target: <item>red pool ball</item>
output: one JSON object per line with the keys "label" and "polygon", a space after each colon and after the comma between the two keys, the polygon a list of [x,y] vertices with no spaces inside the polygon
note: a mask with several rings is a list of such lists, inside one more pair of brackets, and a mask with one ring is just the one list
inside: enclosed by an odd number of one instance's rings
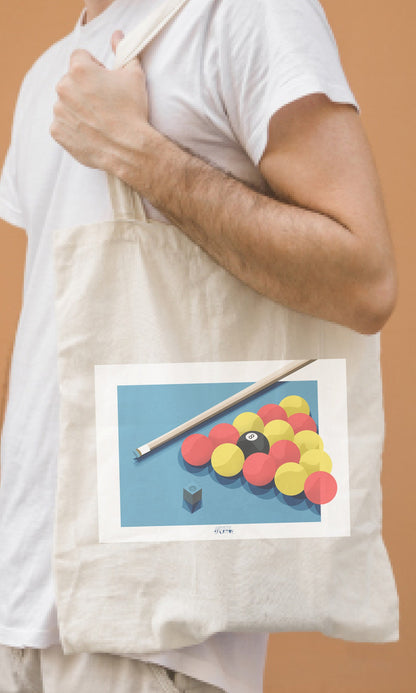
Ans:
{"label": "red pool ball", "polygon": [[272,445],[270,449],[270,455],[275,459],[277,464],[277,468],[281,465],[290,462],[298,463],[300,459],[301,455],[300,451],[298,447],[293,441],[287,440],[279,440]]}
{"label": "red pool ball", "polygon": [[259,409],[257,413],[263,421],[265,425],[273,420],[279,419],[287,421],[288,417],[285,410],[280,406],[274,403],[270,403],[263,406]]}
{"label": "red pool ball", "polygon": [[269,454],[258,452],[252,454],[246,458],[243,467],[243,475],[250,484],[261,487],[266,485],[272,482],[274,478],[277,469],[276,462],[272,456]]}
{"label": "red pool ball", "polygon": [[208,463],[216,446],[213,441],[203,434],[190,434],[183,442],[181,448],[181,452],[184,460],[189,464],[196,467],[202,466]]}
{"label": "red pool ball", "polygon": [[238,429],[230,423],[219,423],[212,428],[209,434],[209,439],[213,442],[215,446],[226,443],[231,443],[236,444],[240,436]]}
{"label": "red pool ball", "polygon": [[335,496],[337,492],[337,483],[334,477],[330,473],[323,471],[317,471],[309,475],[306,480],[304,490],[306,496],[312,503],[321,504],[329,503]]}
{"label": "red pool ball", "polygon": [[295,434],[303,430],[309,430],[317,433],[317,426],[315,422],[312,417],[304,413],[296,413],[289,416],[288,420],[293,429]]}

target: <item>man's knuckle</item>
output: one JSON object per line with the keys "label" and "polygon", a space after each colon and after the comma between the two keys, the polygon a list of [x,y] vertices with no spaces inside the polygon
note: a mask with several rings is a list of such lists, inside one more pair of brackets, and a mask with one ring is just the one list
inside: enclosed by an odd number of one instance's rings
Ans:
{"label": "man's knuckle", "polygon": [[83,59],[85,55],[85,51],[82,49],[76,49],[71,53],[70,58],[70,63],[74,62],[78,62],[82,60]]}
{"label": "man's knuckle", "polygon": [[66,95],[68,88],[68,80],[66,76],[65,76],[58,82],[56,86],[56,90],[57,94],[61,97]]}
{"label": "man's knuckle", "polygon": [[70,73],[77,76],[81,75],[85,72],[86,66],[86,52],[80,49],[76,49],[71,55],[70,60]]}
{"label": "man's knuckle", "polygon": [[58,119],[62,118],[65,112],[65,108],[61,101],[57,100],[54,105],[53,108],[53,113],[55,118]]}
{"label": "man's knuckle", "polygon": [[78,61],[74,61],[71,65],[70,70],[70,74],[74,76],[76,78],[82,77],[84,75],[85,71],[85,66],[82,62]]}

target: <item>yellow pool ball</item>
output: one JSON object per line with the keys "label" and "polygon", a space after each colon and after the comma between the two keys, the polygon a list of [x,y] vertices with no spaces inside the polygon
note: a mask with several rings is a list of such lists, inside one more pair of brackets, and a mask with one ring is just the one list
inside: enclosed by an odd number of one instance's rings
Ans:
{"label": "yellow pool ball", "polygon": [[321,437],[316,433],[312,431],[308,430],[298,432],[293,439],[295,443],[299,448],[301,453],[301,456],[305,453],[310,450],[323,450],[324,445]]}
{"label": "yellow pool ball", "polygon": [[251,431],[257,431],[263,433],[264,429],[264,425],[263,421],[260,416],[255,413],[251,412],[243,412],[235,418],[233,422],[233,426],[240,432],[240,436],[245,433]]}
{"label": "yellow pool ball", "polygon": [[281,419],[279,419],[268,422],[264,428],[264,434],[268,440],[271,447],[275,442],[281,440],[289,440],[293,441],[295,435],[293,429],[289,423]]}
{"label": "yellow pool ball", "polygon": [[308,475],[304,467],[297,463],[286,463],[280,466],[276,472],[275,477],[275,484],[277,488],[282,494],[290,496],[297,495],[303,491],[306,479],[307,479]]}
{"label": "yellow pool ball", "polygon": [[332,461],[330,457],[327,453],[322,450],[318,449],[309,450],[302,455],[300,459],[300,463],[305,469],[308,475],[314,472],[319,471],[324,471],[330,473],[332,470]]}
{"label": "yellow pool ball", "polygon": [[224,443],[216,447],[212,454],[211,461],[212,466],[216,473],[224,477],[234,477],[242,471],[245,460],[244,453],[237,445],[230,443]]}
{"label": "yellow pool ball", "polygon": [[286,412],[288,416],[298,413],[310,414],[310,408],[308,402],[300,396],[292,395],[284,398],[279,404]]}

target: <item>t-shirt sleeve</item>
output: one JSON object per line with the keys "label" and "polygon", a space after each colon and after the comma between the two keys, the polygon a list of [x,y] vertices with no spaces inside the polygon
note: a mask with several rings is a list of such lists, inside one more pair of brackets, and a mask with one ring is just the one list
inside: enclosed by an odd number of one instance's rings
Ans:
{"label": "t-shirt sleeve", "polygon": [[17,100],[13,121],[11,139],[3,166],[0,178],[0,217],[10,224],[21,228],[25,228],[25,221],[21,201],[19,197],[18,174],[18,152],[19,146],[18,137],[19,125],[23,108],[22,99],[22,87]]}
{"label": "t-shirt sleeve", "polygon": [[223,0],[220,6],[221,10],[218,46],[219,62],[219,80],[222,100],[231,126],[236,137],[254,163],[258,165],[267,143],[269,121],[273,114],[285,105],[308,94],[323,93],[335,102],[352,104],[359,112],[359,106],[351,90],[342,67],[336,42],[323,9],[318,0]]}

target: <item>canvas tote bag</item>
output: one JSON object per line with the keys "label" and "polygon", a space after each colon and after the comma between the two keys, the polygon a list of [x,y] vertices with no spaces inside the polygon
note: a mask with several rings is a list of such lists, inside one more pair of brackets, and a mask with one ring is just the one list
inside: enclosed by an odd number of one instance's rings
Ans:
{"label": "canvas tote bag", "polygon": [[[60,395],[60,436],[53,564],[60,635],[64,652],[150,653],[197,644],[220,631],[314,631],[349,640],[383,642],[398,639],[398,600],[393,574],[381,535],[380,471],[383,431],[378,336],[363,336],[349,329],[295,312],[262,296],[228,273],[175,226],[147,219],[139,194],[111,176],[107,177],[115,216],[106,222],[55,231],[54,240]],[[248,483],[241,472],[229,477],[216,473],[209,464],[194,467],[181,458],[182,443],[192,430],[151,454],[135,459],[130,450],[165,432],[230,395],[293,361],[316,360],[275,386],[295,398],[309,389],[319,405],[319,432],[326,445],[330,438],[334,477],[338,485],[337,496],[326,506],[312,503],[302,494],[281,494],[273,483],[261,488]],[[121,43],[116,64],[123,65],[140,51],[184,3],[169,2]],[[237,412],[256,414],[260,404],[280,404],[279,390],[271,388],[259,399],[222,413],[215,423],[232,422]]]}

